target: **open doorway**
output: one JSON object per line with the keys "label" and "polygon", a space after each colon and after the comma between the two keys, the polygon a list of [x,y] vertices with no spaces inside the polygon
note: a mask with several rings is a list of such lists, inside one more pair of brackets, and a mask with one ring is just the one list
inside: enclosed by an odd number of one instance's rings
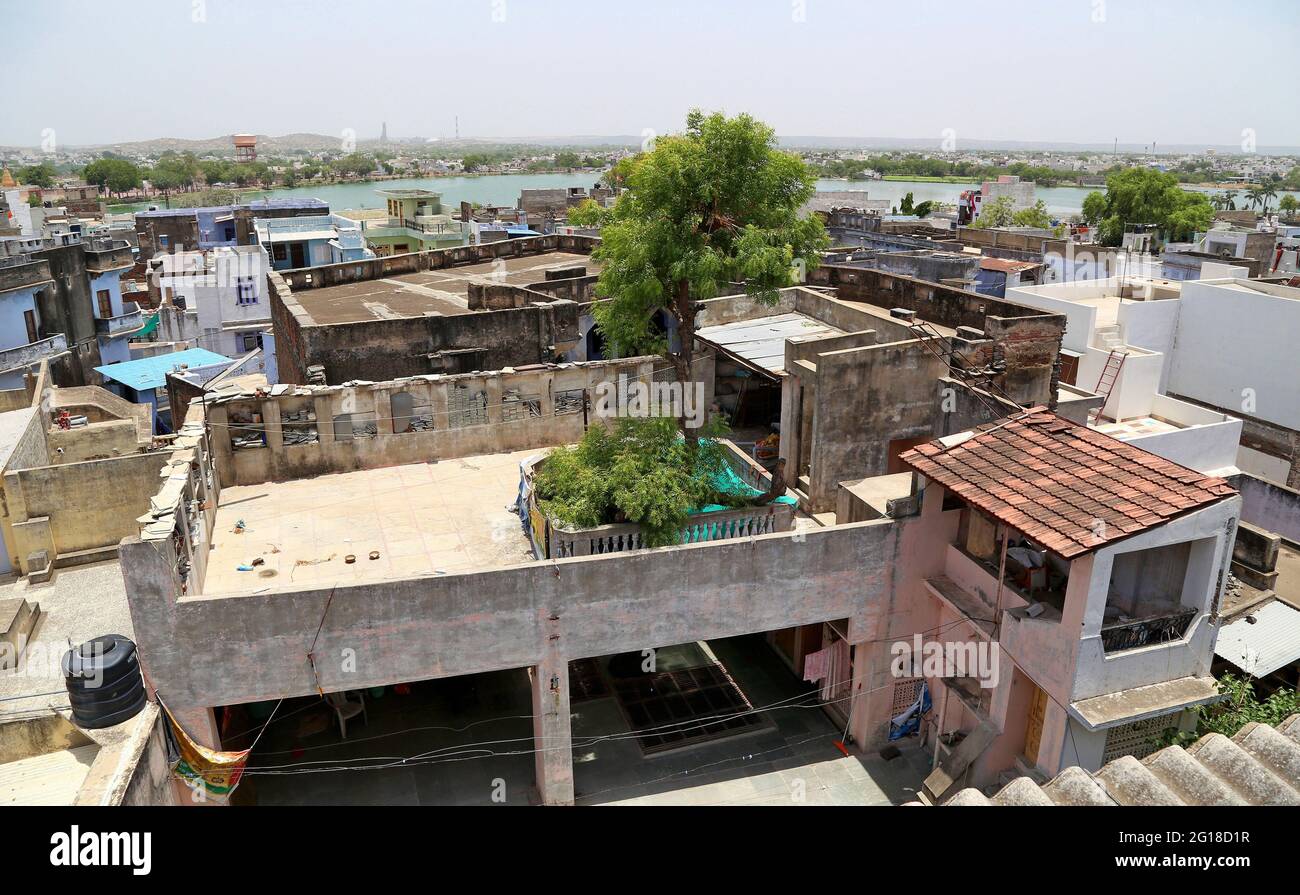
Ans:
{"label": "open doorway", "polygon": [[231,802],[236,805],[448,805],[539,804],[535,779],[531,690],[527,669],[518,669],[422,681],[286,700],[270,718],[275,701],[226,707],[219,715],[223,749],[247,748],[260,731],[266,728],[249,758],[248,769]]}

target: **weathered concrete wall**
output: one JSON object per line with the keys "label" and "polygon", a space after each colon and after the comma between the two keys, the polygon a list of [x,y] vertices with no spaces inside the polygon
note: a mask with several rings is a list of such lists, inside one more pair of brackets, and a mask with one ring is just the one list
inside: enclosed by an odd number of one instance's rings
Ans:
{"label": "weathered concrete wall", "polygon": [[0,390],[0,413],[5,413],[14,410],[24,409],[30,405],[31,398],[26,388],[14,388],[16,389]]}
{"label": "weathered concrete wall", "polygon": [[470,310],[496,310],[525,307],[529,304],[564,299],[586,304],[594,300],[594,288],[599,276],[584,273],[571,278],[559,278],[522,286],[507,284],[487,284],[471,282],[467,284],[467,302]]}
{"label": "weathered concrete wall", "polygon": [[825,263],[808,273],[809,284],[834,287],[838,298],[864,302],[883,308],[905,308],[915,311],[918,317],[929,322],[952,328],[966,325],[982,331],[985,327],[985,319],[990,315],[1012,318],[1042,315],[1041,311],[999,300],[971,291],[874,270]]}
{"label": "weathered concrete wall", "polygon": [[7,472],[47,464],[50,457],[46,430],[47,416],[39,407],[34,407],[27,411],[30,415],[21,435],[10,454],[4,467]]}
{"label": "weathered concrete wall", "polygon": [[1294,544],[1300,544],[1300,492],[1279,486],[1243,473],[1229,478],[1229,482],[1240,491],[1243,502],[1241,519],[1264,530],[1276,533]]}
{"label": "weathered concrete wall", "polygon": [[[268,279],[281,382],[306,383],[308,366],[324,365],[328,383],[340,383],[355,379],[381,380],[437,372],[427,355],[457,349],[487,349],[481,363],[483,369],[546,362],[579,338],[580,306],[558,297],[549,304],[463,315],[433,316],[319,325],[293,296],[294,292],[429,270],[453,268],[502,258],[523,257],[557,251],[588,254],[600,241],[593,237],[550,235],[472,246],[463,246],[269,274]],[[571,284],[550,288],[561,291],[587,288]]]}
{"label": "weathered concrete wall", "polygon": [[69,344],[93,341],[96,337],[93,298],[90,292],[90,278],[87,272],[87,254],[81,243],[49,248],[32,253],[32,258],[47,261],[53,281],[52,287],[39,294],[38,299],[42,328],[46,334],[61,332],[67,336]]}
{"label": "weathered concrete wall", "polygon": [[[351,387],[303,387],[278,397],[238,399],[209,404],[207,415],[218,478],[223,486],[259,483],[488,453],[555,446],[580,440],[589,419],[594,420],[597,385],[617,382],[620,376],[649,382],[656,358],[642,357],[477,375],[426,376]],[[373,423],[375,435],[336,438],[333,420],[348,413],[356,424]],[[231,437],[264,431],[265,447],[235,448]],[[404,413],[394,409],[394,397],[409,394],[413,409]],[[481,413],[467,414],[463,401],[468,395],[479,398]],[[314,415],[314,422],[284,423],[285,418],[305,411]],[[315,432],[314,443],[292,443],[295,431]],[[408,430],[412,420],[419,420],[420,428]],[[584,399],[593,409],[584,414]]]}
{"label": "weathered concrete wall", "polygon": [[[179,787],[171,772],[163,729],[167,721],[159,711],[157,720],[150,726],[142,747],[123,756],[130,771],[129,775],[124,774],[124,788],[113,787],[106,792],[108,803],[125,806],[168,806],[182,804],[178,794]],[[148,709],[155,709],[151,704]]]}
{"label": "weathered concrete wall", "polygon": [[54,427],[48,433],[48,442],[52,459],[58,464],[64,464],[115,457],[136,452],[138,445],[135,421],[130,419],[94,422],[80,428],[65,430]]}
{"label": "weathered concrete wall", "polygon": [[988,423],[1019,410],[1019,406],[996,395],[974,388],[960,380],[950,377],[941,377],[935,384],[937,391],[934,401],[934,416],[932,430],[935,437],[942,437],[963,432]]}
{"label": "weathered concrete wall", "polygon": [[377,381],[437,372],[433,354],[453,350],[481,349],[476,367],[487,369],[547,362],[578,338],[581,305],[560,299],[549,304],[445,316],[428,316],[356,322],[320,326],[305,322],[305,314],[296,311],[297,303],[282,289],[272,288],[272,303],[280,381],[292,383],[307,383],[309,366],[322,365],[328,382],[336,384],[358,379]]}
{"label": "weathered concrete wall", "polygon": [[1040,404],[1055,407],[1059,377],[1059,356],[1064,330],[1064,319],[1049,315],[1013,318],[990,316],[985,320],[984,333],[992,341],[992,354],[994,365],[1003,367],[1002,372],[993,376],[991,381],[1001,394],[1023,405]]}
{"label": "weathered concrete wall", "polygon": [[95,732],[103,742],[88,775],[79,790],[74,804],[81,806],[159,806],[180,804],[178,792],[167,758],[167,748],[164,733],[165,717],[156,703],[149,702],[137,716],[104,732]]}
{"label": "weathered concrete wall", "polygon": [[[1,473],[9,473],[29,467],[45,465],[49,462],[45,426],[46,415],[37,407],[31,407],[25,410],[14,411],[15,414],[27,414],[26,424]],[[27,555],[13,526],[26,520],[26,516],[21,509],[21,496],[9,493],[10,483],[6,474],[0,477],[0,528],[3,532],[3,542],[8,554],[10,568],[24,569]]]}
{"label": "weathered concrete wall", "polygon": [[6,503],[15,525],[43,517],[48,519],[49,556],[108,546],[137,531],[136,517],[145,512],[160,486],[160,473],[166,460],[165,453],[131,455],[110,459],[36,467],[7,472],[4,478]]}
{"label": "weathered concrete wall", "polygon": [[947,372],[947,365],[916,340],[820,353],[817,357],[811,460],[811,491],[808,495],[815,512],[833,511],[839,482],[887,473],[890,442],[932,435],[936,380]]}
{"label": "weathered concrete wall", "polygon": [[91,424],[119,420],[130,420],[134,427],[134,440],[137,446],[148,446],[153,440],[153,419],[150,407],[142,404],[134,404],[100,386],[83,386],[81,387],[55,388],[42,387],[42,400],[46,402],[53,418],[57,411],[66,410],[72,415],[81,414],[86,416]]}
{"label": "weathered concrete wall", "polygon": [[[538,665],[556,648],[567,660],[846,618],[863,639],[880,629],[891,607],[900,524],[887,520],[808,532],[796,541],[790,534],[533,564],[461,575],[427,577],[307,590],[278,589],[238,596],[178,598],[169,538],[147,542],[131,539],[122,542],[123,567],[136,637],[151,680],[174,706],[210,706],[316,693],[318,685],[327,691]],[[342,670],[344,650],[356,651],[355,671]],[[307,655],[319,626],[314,673]]]}

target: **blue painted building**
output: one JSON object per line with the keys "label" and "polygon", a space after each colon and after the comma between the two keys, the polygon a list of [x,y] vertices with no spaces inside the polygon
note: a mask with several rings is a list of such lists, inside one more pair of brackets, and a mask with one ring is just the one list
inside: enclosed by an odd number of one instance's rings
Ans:
{"label": "blue painted building", "polygon": [[149,405],[153,414],[155,433],[166,434],[174,431],[166,388],[167,373],[183,368],[195,368],[234,363],[232,359],[201,348],[193,349],[96,367],[95,371],[104,376],[106,388],[130,402]]}
{"label": "blue painted building", "polygon": [[104,241],[86,244],[86,267],[101,363],[107,365],[130,360],[129,341],[145,324],[145,316],[137,304],[123,300],[120,277],[134,266],[134,257],[124,242]]}
{"label": "blue painted building", "polygon": [[61,334],[45,339],[37,296],[41,291],[52,286],[53,282],[48,262],[34,260],[26,254],[0,260],[0,389],[22,388],[26,371],[42,359],[65,350],[68,342]]}
{"label": "blue painted building", "polygon": [[275,219],[290,218],[302,215],[312,216],[329,215],[329,206],[324,201],[312,198],[259,199],[248,203],[196,208],[159,209],[135,213],[135,225],[141,257],[152,258],[159,254],[185,250],[190,251],[253,244],[256,240],[253,221],[262,218]]}

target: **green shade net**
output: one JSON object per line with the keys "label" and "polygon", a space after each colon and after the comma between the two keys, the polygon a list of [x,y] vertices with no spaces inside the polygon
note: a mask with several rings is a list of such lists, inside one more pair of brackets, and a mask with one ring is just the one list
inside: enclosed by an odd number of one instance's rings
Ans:
{"label": "green shade net", "polygon": [[139,339],[147,336],[151,334],[158,328],[159,320],[159,312],[154,312],[146,321],[141,329],[134,334],[134,338]]}
{"label": "green shade net", "polygon": [[[731,466],[727,465],[723,470],[712,476],[711,483],[716,490],[724,494],[733,495],[753,500],[761,496],[764,492],[753,487],[740,478]],[[727,510],[733,508],[717,504],[709,504],[689,512],[692,515]],[[771,502],[777,504],[796,504],[797,500],[787,495],[782,495]]]}

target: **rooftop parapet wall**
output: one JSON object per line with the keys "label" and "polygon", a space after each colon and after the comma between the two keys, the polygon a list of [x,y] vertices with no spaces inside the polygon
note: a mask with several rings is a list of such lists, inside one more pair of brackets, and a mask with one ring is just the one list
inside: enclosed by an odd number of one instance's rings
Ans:
{"label": "rooftop parapet wall", "polygon": [[166,584],[176,596],[199,591],[206,571],[207,557],[212,538],[221,483],[214,470],[210,445],[205,429],[204,406],[196,402],[190,406],[183,423],[176,433],[170,454],[161,457],[160,488],[150,500],[147,512],[136,518],[138,537],[124,537],[122,543],[134,542],[167,559]]}
{"label": "rooftop parapet wall", "polygon": [[1066,326],[1066,315],[1048,314],[1034,308],[995,299],[970,291],[872,270],[823,265],[810,273],[810,280],[815,278],[837,288],[836,297],[887,308],[904,308],[914,311],[918,319],[952,329],[964,326],[983,332],[988,340],[973,353],[963,348],[963,353],[973,365],[990,363],[1000,370],[993,382],[1020,404],[1041,403],[1053,407],[1059,378],[1059,355]]}
{"label": "rooftop parapet wall", "polygon": [[914,311],[918,317],[932,323],[955,329],[964,325],[983,331],[986,318],[990,316],[1017,318],[1043,315],[1039,310],[990,297],[976,292],[877,270],[829,264],[823,264],[808,273],[809,284],[836,288],[838,298],[868,303],[882,308],[904,308]]}
{"label": "rooftop parapet wall", "polygon": [[[172,541],[122,543],[123,566],[137,639],[154,683],[174,707],[209,706],[339,690],[537,665],[550,651],[571,659],[770,630],[848,617],[853,640],[869,639],[886,630],[892,616],[903,523],[883,520],[809,531],[798,539],[788,533],[595,557],[564,559],[465,574],[421,577],[296,590],[281,586],[234,596],[181,597],[174,583]],[[318,679],[307,654],[336,657],[344,647],[356,651],[356,672],[341,672],[339,662],[317,662]]]}
{"label": "rooftop parapet wall", "polygon": [[481,263],[499,258],[521,257],[559,251],[588,255],[600,242],[599,238],[553,234],[544,236],[515,239],[478,245],[462,246],[291,270],[281,272],[284,282],[291,290],[300,291],[430,270],[436,270]]}
{"label": "rooftop parapet wall", "polygon": [[581,305],[559,299],[549,304],[467,314],[414,317],[333,324],[328,326],[317,325],[277,283],[278,275],[272,275],[272,306],[280,381],[301,384],[309,382],[309,367],[322,366],[328,382],[337,383],[357,379],[390,379],[436,372],[439,354],[450,351],[480,351],[476,367],[486,369],[548,361],[578,338]]}
{"label": "rooftop parapet wall", "polygon": [[34,288],[52,282],[49,262],[44,260],[29,262],[0,266],[0,294],[20,289]]}
{"label": "rooftop parapet wall", "polygon": [[[470,289],[471,306],[502,304],[504,309],[444,315],[434,314],[320,325],[295,297],[293,283],[312,278],[310,288],[368,279],[366,271],[380,264],[383,277],[449,266],[457,255],[461,264],[478,264],[491,259],[493,244],[382,258],[307,270],[268,274],[279,375],[282,382],[305,384],[309,381],[309,368],[321,366],[327,382],[338,383],[354,379],[382,380],[444,371],[438,356],[446,351],[478,351],[473,367],[484,370],[550,361],[579,340],[580,301],[589,301],[594,277],[550,281],[518,288],[505,284],[486,287],[492,301]],[[511,241],[504,246],[546,241],[548,245],[534,246],[527,254],[551,252],[557,240],[566,251],[589,251],[592,238],[555,236]],[[517,249],[494,256],[499,258],[520,254]]]}
{"label": "rooftop parapet wall", "polygon": [[700,310],[696,318],[697,326],[702,328],[794,312],[816,319],[846,333],[876,332],[876,342],[900,340],[915,337],[906,325],[890,316],[887,309],[864,306],[861,302],[851,302],[828,292],[802,286],[794,286],[779,291],[775,302],[767,304],[741,291],[700,302]]}
{"label": "rooftop parapet wall", "polygon": [[656,358],[641,357],[475,374],[433,375],[346,386],[277,386],[272,394],[208,395],[207,419],[218,478],[224,487],[475,455],[557,446],[579,440],[593,416],[597,385],[624,377],[649,382]]}

